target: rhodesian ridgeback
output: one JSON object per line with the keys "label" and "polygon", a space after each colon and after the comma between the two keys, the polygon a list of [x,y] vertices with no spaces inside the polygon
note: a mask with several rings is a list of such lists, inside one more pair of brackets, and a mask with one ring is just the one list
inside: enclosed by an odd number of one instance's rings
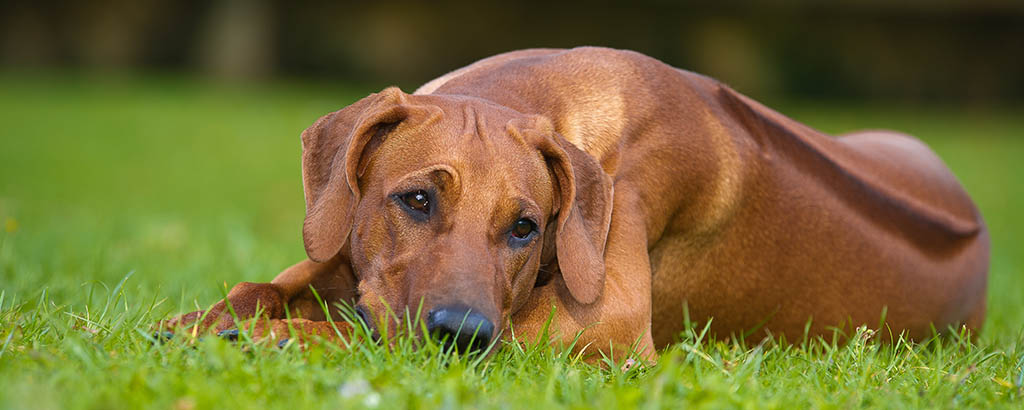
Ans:
{"label": "rhodesian ridgeback", "polygon": [[889,131],[867,131],[831,137],[790,119],[705,76],[677,69],[635,52],[590,47],[567,50],[541,49],[517,51],[490,57],[429,82],[410,95],[391,87],[319,119],[302,134],[302,171],[306,208],[303,237],[308,259],[288,268],[269,283],[240,283],[228,293],[232,316],[222,300],[206,312],[188,313],[170,322],[178,327],[206,318],[194,327],[219,331],[237,326],[234,319],[263,315],[257,336],[282,338],[289,326],[304,335],[344,335],[350,323],[329,321],[336,307],[323,309],[318,301],[349,303],[371,330],[395,329],[401,320],[421,319],[430,333],[466,351],[512,335],[530,340],[550,321],[553,337],[592,352],[631,346],[649,358],[681,332],[687,314],[720,337],[829,336],[838,328],[863,324],[920,339],[956,325],[978,332],[985,316],[989,237],[979,212],[953,174],[927,146],[913,137]]}

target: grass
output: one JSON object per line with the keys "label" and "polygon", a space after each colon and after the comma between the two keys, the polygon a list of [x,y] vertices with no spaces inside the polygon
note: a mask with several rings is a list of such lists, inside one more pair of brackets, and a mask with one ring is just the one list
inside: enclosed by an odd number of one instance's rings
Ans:
{"label": "grass", "polygon": [[442,354],[435,348],[416,349],[401,340],[391,349],[363,342],[348,350],[326,346],[303,350],[205,339],[193,347],[182,343],[152,344],[145,331],[157,318],[207,305],[223,295],[225,286],[241,281],[265,281],[304,256],[300,238],[303,203],[299,174],[299,132],[320,115],[345,105],[369,91],[336,85],[276,83],[254,87],[231,87],[174,77],[112,78],[0,72],[0,308],[0,408],[155,408],[522,407],[741,407],[774,408],[925,407],[1020,408],[1024,403],[1024,259],[1021,249],[1024,159],[1024,110],[964,110],[936,107],[780,104],[784,113],[831,133],[875,126],[903,130],[923,138],[948,162],[978,202],[992,232],[993,246],[988,321],[977,342],[954,336],[917,344],[880,345],[864,341],[863,333],[844,346],[815,342],[788,346],[703,340],[700,327],[685,331],[655,366],[626,371],[583,364],[542,343],[506,346],[488,361]]}

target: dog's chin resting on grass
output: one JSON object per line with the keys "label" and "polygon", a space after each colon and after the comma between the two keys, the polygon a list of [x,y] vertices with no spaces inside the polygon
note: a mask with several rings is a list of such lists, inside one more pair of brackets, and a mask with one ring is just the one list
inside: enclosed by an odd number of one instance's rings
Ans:
{"label": "dog's chin resting on grass", "polygon": [[515,51],[487,58],[433,80],[411,94],[390,87],[319,119],[302,134],[302,176],[306,205],[303,237],[308,259],[285,270],[268,283],[241,283],[210,309],[178,316],[162,326],[194,335],[231,330],[241,318],[258,338],[321,338],[339,344],[353,329],[336,306],[352,305],[352,315],[373,334],[394,334],[407,322],[421,322],[427,333],[463,351],[479,350],[513,334],[528,341],[545,332],[566,347],[589,354],[629,351],[648,360],[678,335],[687,319],[708,324],[711,336],[760,339],[770,335],[793,341],[868,324],[886,338],[902,334],[916,340],[961,325],[977,333],[985,316],[989,237],[979,212],[951,172],[927,146],[912,137],[884,130],[829,136],[794,121],[713,80],[629,51],[585,47],[568,50],[538,49]]}

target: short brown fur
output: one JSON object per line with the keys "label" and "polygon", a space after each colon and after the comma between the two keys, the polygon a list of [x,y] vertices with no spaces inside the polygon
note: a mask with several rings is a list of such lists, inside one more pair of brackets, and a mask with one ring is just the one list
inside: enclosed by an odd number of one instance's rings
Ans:
{"label": "short brown fur", "polygon": [[[367,309],[375,326],[395,326],[383,313],[458,303],[468,306],[524,339],[532,339],[555,309],[556,336],[567,342],[586,328],[576,348],[597,351],[628,346],[639,340],[645,357],[672,341],[684,324],[684,310],[696,321],[711,321],[715,335],[784,336],[789,340],[831,334],[833,327],[866,324],[876,328],[883,316],[888,330],[918,339],[955,325],[979,331],[985,314],[989,237],[978,210],[948,168],[924,144],[908,136],[883,130],[830,137],[787,118],[709,78],[674,68],[635,52],[586,47],[568,50],[523,50],[491,57],[430,82],[411,95],[392,87],[320,119],[303,133],[303,177],[308,212],[303,231],[309,259],[289,268],[268,284],[242,283],[227,298],[241,317],[252,317],[260,305],[281,338],[287,302],[295,327],[324,336],[345,322],[326,322],[310,287],[327,301],[343,300]],[[412,190],[431,191],[435,206],[426,220],[416,220],[396,202],[396,195]],[[509,246],[509,226],[520,217],[533,218],[540,232],[524,247]],[[220,301],[201,326],[219,330],[235,326]],[[169,322],[173,326],[194,322],[202,312],[193,312]]]}

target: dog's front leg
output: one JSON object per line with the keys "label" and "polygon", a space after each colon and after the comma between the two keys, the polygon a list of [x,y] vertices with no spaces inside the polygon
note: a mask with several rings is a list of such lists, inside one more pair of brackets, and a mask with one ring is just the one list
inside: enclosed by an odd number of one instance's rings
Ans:
{"label": "dog's front leg", "polygon": [[[327,319],[329,311],[332,318],[341,318],[333,304],[340,301],[352,302],[355,292],[355,285],[350,266],[340,255],[323,263],[306,260],[286,269],[269,283],[242,282],[232,288],[225,299],[220,300],[207,310],[191,312],[162,323],[160,327],[167,331],[184,329],[195,335],[209,331],[219,332],[236,327],[236,318],[240,321],[256,318],[265,320],[270,319],[301,318],[319,322]],[[327,305],[328,313],[322,306],[321,302]]]}

